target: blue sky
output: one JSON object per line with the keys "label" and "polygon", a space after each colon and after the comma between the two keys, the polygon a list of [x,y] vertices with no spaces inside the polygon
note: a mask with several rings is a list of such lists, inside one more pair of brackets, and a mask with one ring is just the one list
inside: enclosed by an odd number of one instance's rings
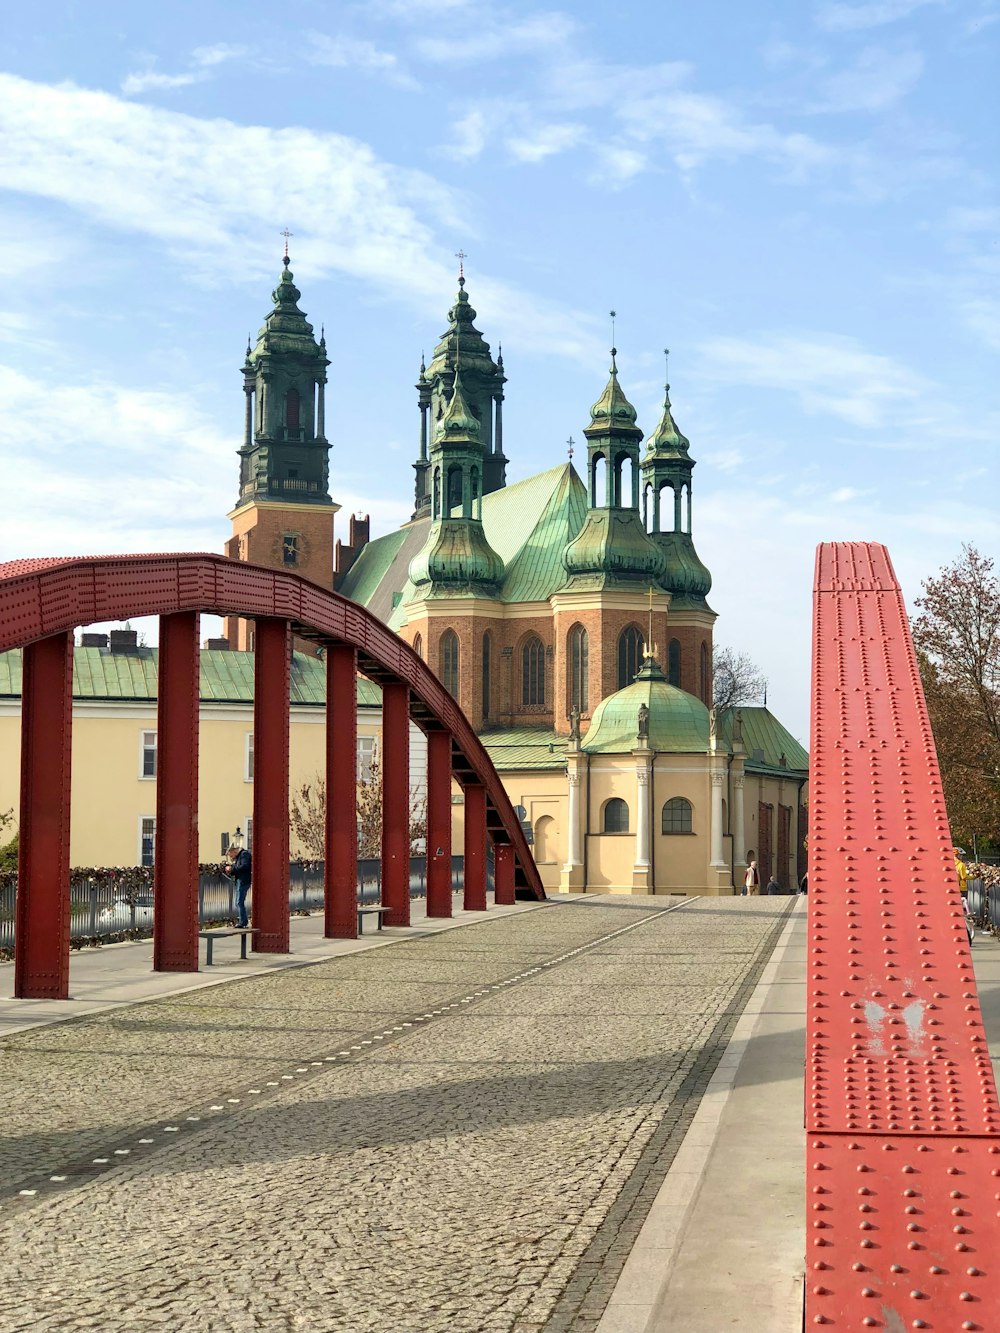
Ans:
{"label": "blue sky", "polygon": [[1000,0],[716,0],[551,7],[426,0],[143,5],[55,0],[44,11],[5,4],[0,63],[0,427],[6,506],[0,556],[221,548],[236,493],[243,346],[269,307],[286,224],[303,306],[330,345],[331,492],[345,509],[370,512],[376,534],[409,517],[417,440],[416,369],[444,328],[461,248],[480,329],[506,361],[505,444],[512,480],[561,462],[607,379],[610,308],[616,309],[620,378],[648,433],[659,419],[666,346],[676,418],[693,445],[695,544],[713,572],[718,641],[752,654],[770,678],[770,706],[806,740],[813,549],[819,540],[868,539],[887,543],[908,598],[968,540],[1000,555],[997,473],[1000,272],[997,149]]}

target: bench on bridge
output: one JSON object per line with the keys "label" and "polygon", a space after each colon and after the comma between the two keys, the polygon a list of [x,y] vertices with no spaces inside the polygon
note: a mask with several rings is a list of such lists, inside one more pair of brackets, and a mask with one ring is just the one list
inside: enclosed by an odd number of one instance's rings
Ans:
{"label": "bench on bridge", "polygon": [[247,953],[247,935],[259,932],[259,928],[251,927],[239,927],[235,926],[198,931],[199,938],[207,940],[206,966],[213,965],[213,948],[215,940],[239,935],[241,939],[240,958],[246,961]]}
{"label": "bench on bridge", "polygon": [[377,930],[382,932],[383,926],[383,917],[391,910],[389,907],[380,905],[359,905],[357,909],[357,927],[359,936],[363,935],[363,917],[368,914],[372,914],[376,916],[377,922]]}

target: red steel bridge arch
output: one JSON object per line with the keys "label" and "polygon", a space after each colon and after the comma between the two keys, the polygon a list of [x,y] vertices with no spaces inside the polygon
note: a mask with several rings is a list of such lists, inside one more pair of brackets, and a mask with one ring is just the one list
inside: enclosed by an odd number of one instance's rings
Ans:
{"label": "red steel bridge arch", "polygon": [[886,548],[875,543],[829,543],[818,548],[814,590],[805,1115],[807,1206],[805,1328],[907,1330],[1000,1331],[1000,1111],[967,940],[938,763],[903,600]]}
{"label": "red steel bridge arch", "polygon": [[206,554],[26,560],[0,566],[0,651],[23,648],[19,867],[15,935],[15,996],[66,999],[69,985],[69,891],[73,632],[79,625],[159,615],[157,842],[154,875],[154,969],[197,971],[199,615],[204,612],[255,620],[254,780],[254,949],[286,953],[289,946],[288,878],[289,698],[292,635],[324,644],[327,668],[325,935],[350,939],[356,935],[356,673],[360,671],[383,687],[383,895],[389,924],[409,925],[409,718],[427,737],[427,909],[430,916],[451,916],[451,786],[453,776],[465,791],[465,908],[486,909],[486,841],[493,841],[496,903],[513,903],[517,893],[542,900],[546,896],[522,829],[491,760],[453,697],[413,649],[364,608],[301,577]]}

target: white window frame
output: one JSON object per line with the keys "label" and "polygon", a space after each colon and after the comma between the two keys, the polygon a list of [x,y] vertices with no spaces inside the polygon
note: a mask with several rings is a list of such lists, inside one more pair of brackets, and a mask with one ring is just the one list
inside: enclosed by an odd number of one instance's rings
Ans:
{"label": "white window frame", "polygon": [[[156,781],[158,762],[157,756],[158,738],[156,729],[140,729],[139,763],[138,774],[140,780],[147,781]],[[147,753],[152,753],[153,758],[152,773],[145,773],[145,762]]]}
{"label": "white window frame", "polygon": [[[155,864],[156,838],[156,815],[141,815],[138,820],[138,843],[137,862],[139,866]],[[143,858],[143,845],[145,837],[145,826],[148,822],[151,826],[152,849],[150,862],[145,862]]]}
{"label": "white window frame", "polygon": [[244,781],[248,783],[252,783],[254,778],[254,735],[253,731],[245,732],[244,757]]}
{"label": "white window frame", "polygon": [[358,735],[357,740],[357,777],[359,781],[366,781],[370,778],[372,766],[378,756],[378,736]]}

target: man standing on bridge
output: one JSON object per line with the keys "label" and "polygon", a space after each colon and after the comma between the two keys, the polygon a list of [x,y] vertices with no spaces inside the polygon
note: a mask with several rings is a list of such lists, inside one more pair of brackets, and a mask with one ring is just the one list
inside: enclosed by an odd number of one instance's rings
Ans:
{"label": "man standing on bridge", "polygon": [[238,925],[245,929],[249,923],[246,900],[251,887],[252,871],[252,856],[248,849],[233,844],[227,850],[227,863],[224,867],[224,873],[232,876],[236,888],[235,905],[238,916]]}

